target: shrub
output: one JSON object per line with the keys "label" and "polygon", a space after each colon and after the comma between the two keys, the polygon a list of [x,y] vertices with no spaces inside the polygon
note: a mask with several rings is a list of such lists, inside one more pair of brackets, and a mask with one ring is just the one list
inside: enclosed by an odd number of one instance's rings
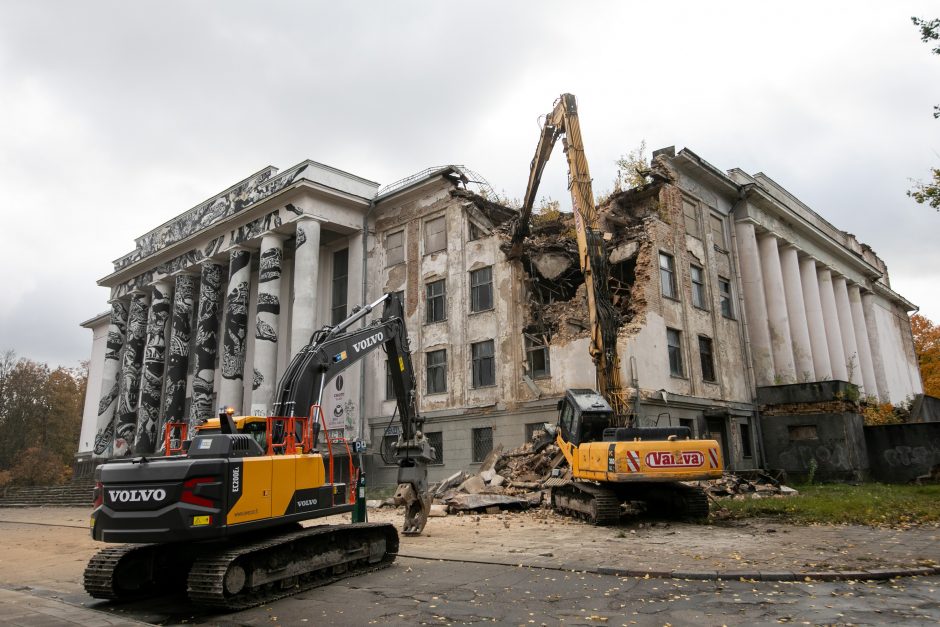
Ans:
{"label": "shrub", "polygon": [[37,447],[32,447],[21,451],[16,456],[11,470],[12,480],[15,485],[24,486],[57,485],[67,482],[70,478],[72,472],[70,467],[62,463],[58,457],[48,450]]}

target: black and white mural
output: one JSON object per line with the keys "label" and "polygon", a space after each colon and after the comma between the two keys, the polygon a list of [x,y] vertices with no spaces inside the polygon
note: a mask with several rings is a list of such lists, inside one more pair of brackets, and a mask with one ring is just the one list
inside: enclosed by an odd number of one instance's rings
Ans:
{"label": "black and white mural", "polygon": [[102,385],[98,409],[93,454],[97,458],[106,458],[110,456],[114,438],[114,418],[118,395],[121,355],[124,345],[128,311],[128,304],[114,299],[111,303],[110,323],[108,330],[105,358],[102,373]]}
{"label": "black and white mural", "polygon": [[258,278],[258,293],[255,324],[254,367],[254,377],[252,389],[251,413],[255,415],[267,415],[271,409],[276,373],[278,330],[280,311],[280,282],[283,253],[283,245],[280,237],[270,233],[262,239]]}
{"label": "black and white mural", "polygon": [[194,276],[187,274],[176,276],[175,284],[170,337],[167,356],[165,394],[164,406],[161,426],[167,422],[181,422],[185,416],[186,380],[190,351],[192,321],[194,310],[194,292],[196,280]]}
{"label": "black and white mural", "polygon": [[202,268],[195,340],[194,342],[192,396],[189,420],[191,429],[202,419],[213,417],[215,413],[213,405],[214,383],[222,293],[222,286],[225,270],[223,266],[213,263],[205,263]]}
{"label": "black and white mural", "polygon": [[275,210],[262,217],[245,224],[230,232],[230,245],[237,245],[252,239],[259,237],[264,233],[280,227],[282,223],[279,209]]}
{"label": "black and white mural", "polygon": [[248,314],[251,253],[245,249],[236,249],[231,252],[228,291],[226,299],[224,329],[221,364],[222,384],[219,397],[220,405],[232,406],[240,413],[244,394],[243,385],[244,368],[248,335]]}
{"label": "black and white mural", "polygon": [[121,457],[131,454],[137,425],[138,403],[143,354],[147,329],[149,296],[145,293],[136,293],[131,297],[126,332],[125,345],[123,351],[116,414],[117,412],[113,452],[113,457]]}
{"label": "black and white mural", "polygon": [[166,281],[158,281],[153,288],[148,321],[142,368],[141,396],[133,452],[138,455],[145,455],[155,452],[158,442],[162,442],[162,432],[158,433],[165,362],[165,348],[167,324],[170,316],[170,283]]}

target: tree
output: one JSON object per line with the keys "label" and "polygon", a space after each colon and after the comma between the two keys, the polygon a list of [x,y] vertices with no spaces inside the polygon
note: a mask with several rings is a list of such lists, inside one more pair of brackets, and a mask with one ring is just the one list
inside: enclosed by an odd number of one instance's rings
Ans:
{"label": "tree", "polygon": [[940,326],[935,325],[927,318],[915,313],[911,318],[911,323],[915,352],[917,356],[924,386],[924,393],[931,396],[940,397]]}
{"label": "tree", "polygon": [[643,139],[639,146],[626,155],[622,155],[616,162],[618,168],[616,178],[614,182],[614,192],[641,186],[649,182],[650,161],[646,155],[646,143]]}
{"label": "tree", "polygon": [[[931,168],[932,181],[925,183],[921,181],[914,181],[914,187],[906,194],[920,204],[926,204],[940,212],[940,168]],[[940,19],[926,20],[912,16],[912,23],[920,29],[921,39],[924,43],[933,42],[937,44],[930,51],[934,54],[940,55]],[[940,105],[934,105],[934,118],[940,118]]]}

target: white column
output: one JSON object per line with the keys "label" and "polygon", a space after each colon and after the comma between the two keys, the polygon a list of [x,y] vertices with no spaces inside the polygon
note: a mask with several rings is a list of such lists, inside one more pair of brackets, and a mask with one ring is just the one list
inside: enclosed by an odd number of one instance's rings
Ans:
{"label": "white column", "polygon": [[259,266],[257,310],[255,323],[254,366],[254,382],[251,399],[251,413],[255,415],[269,415],[273,410],[272,403],[276,381],[278,331],[280,322],[280,300],[283,247],[282,236],[275,233],[267,233],[262,238]]}
{"label": "white column", "polygon": [[814,369],[816,380],[824,380],[833,378],[822,308],[816,264],[815,260],[809,256],[800,261],[801,280],[808,327],[812,349]]}
{"label": "white column", "polygon": [[853,322],[849,303],[845,278],[841,276],[834,276],[832,280],[841,334],[848,374],[848,381],[859,386],[863,385]]}
{"label": "white column", "polygon": [[780,250],[780,260],[785,291],[787,308],[797,380],[803,382],[813,381],[817,379],[813,358],[813,354],[803,293],[797,250],[791,246],[786,246]]}
{"label": "white column", "polygon": [[858,351],[858,354],[865,394],[871,396],[880,397],[880,391],[877,386],[874,370],[866,322],[863,311],[860,290],[858,284],[848,285],[848,297]]}
{"label": "white column", "polygon": [[870,348],[875,379],[880,399],[886,402],[890,400],[890,391],[888,385],[881,342],[877,325],[875,297],[872,293],[867,292],[861,295],[862,305]]}
{"label": "white column", "polygon": [[797,382],[789,324],[789,319],[777,241],[775,236],[768,234],[758,240],[763,278],[775,375],[774,384]]}
{"label": "white column", "polygon": [[110,322],[102,375],[102,383],[100,392],[96,432],[93,453],[95,459],[106,459],[111,456],[114,438],[115,417],[121,373],[122,352],[125,344],[125,334],[128,317],[128,304],[119,300],[112,300]]}
{"label": "white column", "polygon": [[753,222],[743,221],[735,224],[739,253],[739,260],[744,296],[744,304],[757,386],[772,386],[774,379],[774,370],[766,304],[764,297],[764,288],[757,242]]}
{"label": "white column", "polygon": [[296,245],[294,257],[293,280],[294,295],[291,311],[291,325],[290,356],[294,356],[307,344],[316,328],[316,293],[319,272],[320,222],[310,217],[302,217],[296,221]]}
{"label": "white column", "polygon": [[823,268],[818,271],[818,281],[824,322],[833,380],[848,381],[848,374],[842,337],[831,273],[829,269]]}
{"label": "white column", "polygon": [[237,414],[243,414],[244,390],[244,368],[248,336],[248,314],[250,279],[251,251],[239,247],[230,252],[230,266],[228,288],[225,301],[222,354],[220,362],[222,375],[219,392],[219,403],[233,407]]}

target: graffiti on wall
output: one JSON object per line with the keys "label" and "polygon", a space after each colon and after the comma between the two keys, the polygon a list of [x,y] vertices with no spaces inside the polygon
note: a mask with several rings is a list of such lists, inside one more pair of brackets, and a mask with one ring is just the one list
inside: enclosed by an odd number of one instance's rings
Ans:
{"label": "graffiti on wall", "polygon": [[779,453],[779,461],[782,467],[789,470],[804,470],[809,468],[811,461],[815,460],[816,464],[823,469],[846,471],[854,470],[847,446],[843,441],[832,440],[818,443],[803,443],[795,442]]}

